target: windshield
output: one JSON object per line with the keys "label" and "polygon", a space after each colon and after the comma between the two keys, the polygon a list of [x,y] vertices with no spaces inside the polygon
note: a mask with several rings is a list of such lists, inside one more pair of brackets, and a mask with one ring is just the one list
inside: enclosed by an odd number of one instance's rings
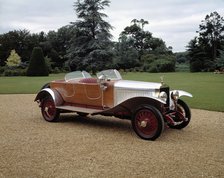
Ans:
{"label": "windshield", "polygon": [[122,78],[119,72],[115,69],[108,69],[110,70],[105,70],[98,73],[97,74],[98,79],[99,77],[103,76],[107,79],[112,80],[121,80]]}
{"label": "windshield", "polygon": [[91,76],[88,72],[84,71],[76,71],[69,73],[65,75],[65,81],[68,82],[68,81],[80,79],[85,78],[91,78]]}

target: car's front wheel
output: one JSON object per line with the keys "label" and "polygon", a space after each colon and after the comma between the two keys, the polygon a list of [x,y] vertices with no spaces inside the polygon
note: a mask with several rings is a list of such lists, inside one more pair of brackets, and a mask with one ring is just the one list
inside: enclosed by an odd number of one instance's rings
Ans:
{"label": "car's front wheel", "polygon": [[51,98],[53,97],[47,97],[44,99],[43,100],[41,104],[41,109],[42,115],[46,121],[51,122],[57,121],[59,117],[60,113],[58,109],[56,107],[53,99]]}
{"label": "car's front wheel", "polygon": [[162,116],[159,110],[152,106],[150,106],[146,105],[139,108],[135,113],[133,118],[132,119],[132,125],[133,129],[138,136],[143,139],[150,140],[154,140],[160,136],[164,128],[164,121]]}
{"label": "car's front wheel", "polygon": [[[177,129],[181,129],[187,126],[189,123],[191,119],[191,114],[190,109],[186,103],[182,100],[179,99],[177,102],[177,112],[179,112],[181,115],[182,116],[180,117],[178,114],[177,113],[175,119],[174,117],[175,122],[182,122],[179,124],[174,126],[170,125],[168,126],[171,128]],[[182,118],[180,118],[182,117],[186,118],[185,119],[184,121]]]}

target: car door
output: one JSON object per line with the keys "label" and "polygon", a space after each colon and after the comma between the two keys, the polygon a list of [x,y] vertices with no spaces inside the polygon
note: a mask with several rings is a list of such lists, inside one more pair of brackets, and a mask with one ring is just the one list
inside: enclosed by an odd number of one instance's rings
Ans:
{"label": "car door", "polygon": [[97,106],[101,107],[102,105],[102,92],[98,83],[76,83],[74,87],[75,94],[73,98],[73,101],[77,104],[85,105],[88,107],[94,106],[93,107]]}

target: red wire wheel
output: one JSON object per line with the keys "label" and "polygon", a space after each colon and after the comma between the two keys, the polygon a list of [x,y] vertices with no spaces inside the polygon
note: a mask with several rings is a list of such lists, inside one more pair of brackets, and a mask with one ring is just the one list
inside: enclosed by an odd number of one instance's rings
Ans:
{"label": "red wire wheel", "polygon": [[[179,114],[177,113],[175,118],[173,119],[177,122],[178,122],[182,121],[182,123],[178,125],[172,126],[173,125],[169,125],[170,128],[179,129],[181,129],[187,126],[189,123],[191,119],[191,114],[190,109],[187,104],[183,101],[179,99],[177,102],[177,112],[179,112]],[[184,122],[182,117],[185,117],[186,119]]]}
{"label": "red wire wheel", "polygon": [[42,101],[41,108],[42,114],[45,120],[50,122],[57,121],[59,117],[59,113],[60,114],[58,110],[55,106],[54,100],[50,97],[48,98],[47,98]]}
{"label": "red wire wheel", "polygon": [[134,116],[132,120],[132,125],[133,129],[138,136],[143,139],[150,140],[154,140],[160,136],[164,128],[164,121],[162,116],[159,110],[152,106],[143,106],[142,108],[138,109]]}

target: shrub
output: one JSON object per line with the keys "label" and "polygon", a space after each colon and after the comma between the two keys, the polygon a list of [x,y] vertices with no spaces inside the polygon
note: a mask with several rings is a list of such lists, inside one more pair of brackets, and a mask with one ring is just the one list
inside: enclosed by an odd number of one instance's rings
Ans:
{"label": "shrub", "polygon": [[142,57],[143,63],[143,65],[142,70],[148,72],[174,72],[175,70],[175,60],[174,56],[170,55],[159,55],[151,54],[147,54]]}
{"label": "shrub", "polygon": [[18,67],[20,65],[21,61],[21,57],[17,54],[15,50],[11,50],[9,57],[7,58],[6,65],[9,67]]}
{"label": "shrub", "polygon": [[176,63],[175,69],[176,67],[175,71],[180,72],[189,72],[190,70],[190,64],[186,62],[187,63]]}
{"label": "shrub", "polygon": [[53,62],[52,63],[52,59],[47,56],[43,59],[45,59],[45,63],[47,67],[49,73],[53,73],[53,70],[52,65],[56,64]]}
{"label": "shrub", "polygon": [[26,69],[18,69],[20,68],[16,69],[9,69],[9,68],[5,70],[3,74],[5,76],[25,76],[26,74]]}
{"label": "shrub", "polygon": [[166,60],[160,59],[155,62],[157,64],[155,64],[157,67],[157,71],[160,72],[174,72],[175,70],[175,62],[171,60]]}
{"label": "shrub", "polygon": [[0,66],[0,76],[3,75],[4,71],[5,71],[5,67],[4,66]]}
{"label": "shrub", "polygon": [[58,68],[58,67],[54,67],[56,68],[52,69],[52,73],[57,74],[63,72],[63,71]]}
{"label": "shrub", "polygon": [[199,61],[194,61],[190,63],[190,71],[193,72],[201,72],[202,70],[202,66],[203,66],[202,62],[198,60]]}
{"label": "shrub", "polygon": [[47,66],[45,62],[44,55],[42,50],[43,49],[39,47],[35,47],[32,52],[29,66],[27,72],[27,76],[48,76],[49,74],[49,70],[48,72]]}

